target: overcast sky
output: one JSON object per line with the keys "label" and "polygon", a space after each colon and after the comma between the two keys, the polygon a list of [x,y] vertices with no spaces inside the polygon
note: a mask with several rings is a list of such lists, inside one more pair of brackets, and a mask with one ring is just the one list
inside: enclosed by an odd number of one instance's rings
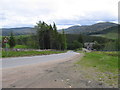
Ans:
{"label": "overcast sky", "polygon": [[88,25],[104,21],[117,22],[118,16],[118,1],[120,0],[1,0],[0,3],[0,27],[29,27],[29,26],[31,27],[35,25],[37,21],[44,21],[49,24],[55,22],[57,25],[58,29],[63,28],[65,28],[74,25]]}

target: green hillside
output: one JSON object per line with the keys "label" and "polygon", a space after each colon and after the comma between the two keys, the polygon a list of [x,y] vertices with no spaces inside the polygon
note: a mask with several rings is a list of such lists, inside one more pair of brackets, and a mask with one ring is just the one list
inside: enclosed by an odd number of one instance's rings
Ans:
{"label": "green hillside", "polygon": [[92,36],[96,36],[103,37],[110,39],[117,39],[118,37],[118,33],[119,35],[118,30],[118,26],[113,26],[115,27],[112,27],[105,29],[102,31],[97,32],[89,34]]}
{"label": "green hillside", "polygon": [[[90,35],[90,34],[94,34],[98,33],[102,31],[104,32],[104,30],[114,26],[117,26],[117,24],[109,22],[101,22],[103,23],[98,23],[91,25],[86,25],[80,26],[76,25],[65,29],[64,30],[66,34],[81,34],[79,33]],[[20,27],[18,28],[4,28],[0,29],[1,31],[2,29],[2,35],[5,36],[6,36],[10,35],[11,31],[12,33],[13,31],[14,35],[24,35],[35,34],[36,33],[36,29],[35,29],[31,27]],[[63,30],[58,30],[59,33],[63,32],[61,31]],[[106,32],[110,31],[113,29],[109,30],[106,30]]]}
{"label": "green hillside", "polygon": [[[117,24],[109,22],[101,22],[103,23],[98,23],[91,25],[77,26],[73,26],[66,29],[65,28],[65,33],[68,34],[81,34],[79,33],[85,34],[89,34],[87,35],[91,34],[103,31],[104,33],[104,30],[114,26],[117,26]],[[59,32],[62,32],[62,30],[59,30]],[[109,30],[108,29],[108,31],[109,31]]]}
{"label": "green hillside", "polygon": [[106,38],[111,39],[117,39],[118,37],[118,33],[106,33],[108,34],[104,34],[92,35],[90,36],[97,36]]}
{"label": "green hillside", "polygon": [[2,35],[5,36],[9,36],[11,32],[13,32],[15,36],[16,35],[28,35],[36,33],[36,30],[34,28],[28,27],[21,27],[19,28],[3,28],[2,31]]}

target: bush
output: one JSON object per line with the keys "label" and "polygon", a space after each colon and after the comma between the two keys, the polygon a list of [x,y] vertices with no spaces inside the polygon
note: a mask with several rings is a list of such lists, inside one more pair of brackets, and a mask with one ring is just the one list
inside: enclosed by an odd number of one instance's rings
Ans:
{"label": "bush", "polygon": [[83,47],[82,43],[81,43],[76,40],[74,41],[73,42],[73,49],[75,49],[82,48]]}
{"label": "bush", "polygon": [[82,50],[82,48],[78,48],[73,51],[78,51]]}
{"label": "bush", "polygon": [[102,50],[111,51],[117,51],[118,49],[118,43],[114,41],[115,42],[110,42],[106,43],[104,49]]}
{"label": "bush", "polygon": [[95,44],[93,45],[93,49],[100,50],[101,50],[105,47],[104,46],[103,44],[100,44],[95,41]]}

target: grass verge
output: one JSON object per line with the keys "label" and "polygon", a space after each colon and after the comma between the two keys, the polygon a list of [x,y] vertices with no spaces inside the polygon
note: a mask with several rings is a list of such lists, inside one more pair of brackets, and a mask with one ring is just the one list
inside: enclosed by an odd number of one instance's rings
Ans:
{"label": "grass verge", "polygon": [[89,78],[93,78],[93,77],[99,81],[102,81],[106,83],[111,86],[117,86],[118,82],[118,52],[99,52],[95,51],[97,52],[84,53],[85,55],[83,58],[76,63],[77,64],[81,66],[82,69],[83,67],[86,71],[90,71],[90,73],[88,73],[89,77]]}
{"label": "grass verge", "polygon": [[52,54],[65,53],[67,51],[18,51],[20,52],[14,51],[9,51],[5,52],[7,51],[2,51],[2,56],[3,58],[8,57],[16,57],[25,56],[29,56],[42,55],[47,55]]}
{"label": "grass verge", "polygon": [[97,68],[97,70],[104,72],[106,71],[111,72],[116,72],[117,69],[118,71],[118,57],[116,52],[89,52],[91,53],[86,53],[82,60],[78,61],[77,64],[83,65],[87,67],[92,67],[95,68],[93,67]]}

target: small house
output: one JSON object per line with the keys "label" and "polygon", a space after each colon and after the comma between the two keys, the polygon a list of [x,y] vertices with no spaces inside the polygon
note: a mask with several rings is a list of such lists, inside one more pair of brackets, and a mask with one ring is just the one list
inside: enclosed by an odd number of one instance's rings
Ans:
{"label": "small house", "polygon": [[89,50],[93,50],[93,45],[96,43],[92,42],[86,42],[85,44],[84,42],[84,47]]}

